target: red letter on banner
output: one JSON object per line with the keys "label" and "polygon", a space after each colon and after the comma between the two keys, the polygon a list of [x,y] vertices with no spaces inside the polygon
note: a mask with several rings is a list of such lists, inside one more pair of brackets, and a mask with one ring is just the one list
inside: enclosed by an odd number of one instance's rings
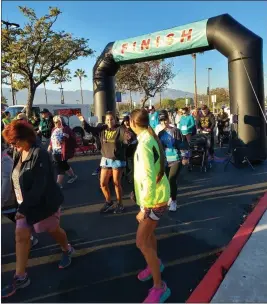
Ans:
{"label": "red letter on banner", "polygon": [[156,46],[158,49],[160,42],[160,38],[162,37],[158,36],[156,38]]}
{"label": "red letter on banner", "polygon": [[128,43],[124,43],[123,45],[122,43],[121,54],[124,54],[127,49],[128,45]]}
{"label": "red letter on banner", "polygon": [[174,38],[174,33],[171,33],[166,36],[167,38],[167,45],[171,45],[174,41],[173,36]]}
{"label": "red letter on banner", "polygon": [[185,30],[184,29],[181,35],[181,37],[180,41],[182,44],[187,37],[187,41],[190,41],[192,36],[192,29],[189,29],[188,33],[187,34]]}
{"label": "red letter on banner", "polygon": [[143,40],[141,44],[141,50],[148,49],[149,49],[150,41],[150,39],[146,39],[148,40]]}
{"label": "red letter on banner", "polygon": [[136,42],[133,42],[133,51],[135,51],[136,47]]}

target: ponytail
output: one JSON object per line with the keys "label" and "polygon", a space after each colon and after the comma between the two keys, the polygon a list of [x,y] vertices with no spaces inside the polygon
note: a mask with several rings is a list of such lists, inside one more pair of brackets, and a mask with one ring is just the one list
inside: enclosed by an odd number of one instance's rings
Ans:
{"label": "ponytail", "polygon": [[158,174],[156,182],[160,182],[160,181],[164,175],[165,171],[165,154],[161,143],[158,137],[155,133],[153,129],[149,126],[149,117],[148,112],[144,109],[136,109],[134,110],[133,110],[130,116],[130,119],[139,127],[145,129],[147,129],[149,133],[156,141],[158,145],[160,154],[159,156],[160,158],[160,170]]}
{"label": "ponytail", "polygon": [[158,137],[154,131],[149,125],[147,129],[149,133],[155,139],[158,145],[160,154],[160,170],[157,177],[157,183],[160,182],[160,181],[164,175],[165,171],[165,154],[161,143]]}

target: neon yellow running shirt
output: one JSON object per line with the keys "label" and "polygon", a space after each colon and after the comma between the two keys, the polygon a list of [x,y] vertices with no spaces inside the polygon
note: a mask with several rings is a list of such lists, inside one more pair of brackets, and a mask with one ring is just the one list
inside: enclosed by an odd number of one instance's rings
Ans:
{"label": "neon yellow running shirt", "polygon": [[157,142],[152,135],[149,134],[149,132],[145,130],[138,137],[138,145],[134,157],[134,183],[136,200],[137,204],[141,207],[153,208],[156,204],[160,204],[168,201],[170,197],[170,189],[169,182],[165,174],[159,183],[157,185],[156,180],[157,176],[160,170],[160,157],[159,147]]}

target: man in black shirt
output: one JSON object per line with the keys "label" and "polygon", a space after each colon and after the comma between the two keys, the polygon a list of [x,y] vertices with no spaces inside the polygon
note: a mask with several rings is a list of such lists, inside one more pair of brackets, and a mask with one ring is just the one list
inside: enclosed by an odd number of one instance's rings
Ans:
{"label": "man in black shirt", "polygon": [[197,117],[196,126],[197,124],[197,129],[203,132],[207,132],[210,137],[210,144],[209,153],[212,158],[214,157],[214,130],[216,122],[213,113],[212,114],[207,106],[208,105],[203,105],[201,109],[200,115]]}

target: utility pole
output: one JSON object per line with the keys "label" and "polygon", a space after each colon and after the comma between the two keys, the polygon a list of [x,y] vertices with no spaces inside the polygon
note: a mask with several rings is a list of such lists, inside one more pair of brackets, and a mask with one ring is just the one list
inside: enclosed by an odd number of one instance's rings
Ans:
{"label": "utility pole", "polygon": [[59,87],[61,94],[61,104],[64,104],[64,96],[62,84],[61,82],[61,87]]}
{"label": "utility pole", "polygon": [[197,101],[197,78],[196,65],[197,67],[196,63],[197,55],[195,52],[193,55],[192,53],[192,56],[194,64],[194,104],[197,109],[198,102]]}
{"label": "utility pole", "polygon": [[[11,88],[12,100],[12,104],[15,105],[16,103],[15,96],[15,92],[13,86],[13,75],[11,71],[10,72],[10,82]],[[20,26],[20,25],[15,23],[11,23],[7,21],[1,20],[1,24],[5,25],[6,26],[6,30],[9,31],[10,28],[19,28]],[[10,42],[9,36],[7,36],[8,38],[8,42]]]}
{"label": "utility pole", "polygon": [[209,67],[208,69],[207,67],[208,75],[208,87],[207,91],[208,99],[208,107],[210,107],[210,71],[213,69]]}

